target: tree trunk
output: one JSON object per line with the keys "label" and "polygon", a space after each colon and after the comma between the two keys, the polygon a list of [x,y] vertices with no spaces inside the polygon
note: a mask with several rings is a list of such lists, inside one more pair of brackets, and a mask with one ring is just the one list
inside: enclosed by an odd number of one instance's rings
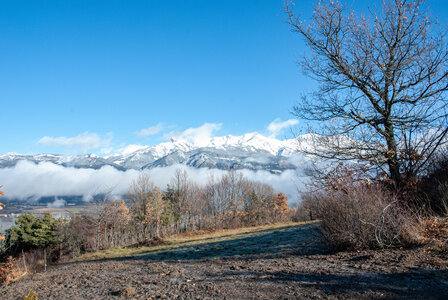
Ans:
{"label": "tree trunk", "polygon": [[398,154],[397,145],[394,134],[394,130],[392,124],[386,122],[385,126],[386,136],[385,136],[387,147],[386,159],[389,170],[390,178],[395,186],[396,188],[400,188],[402,184],[402,180],[400,172],[400,168],[398,160]]}
{"label": "tree trunk", "polygon": [[27,274],[28,272],[27,273],[27,268],[25,256],[23,249],[22,248],[22,253],[23,261],[25,269],[25,273],[23,274]]}
{"label": "tree trunk", "polygon": [[44,248],[44,271],[48,270],[47,269],[47,261],[46,248]]}

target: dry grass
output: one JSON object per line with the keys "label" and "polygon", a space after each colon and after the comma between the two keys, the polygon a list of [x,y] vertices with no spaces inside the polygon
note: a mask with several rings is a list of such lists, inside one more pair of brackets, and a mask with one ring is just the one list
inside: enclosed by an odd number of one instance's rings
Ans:
{"label": "dry grass", "polygon": [[36,273],[40,271],[44,268],[44,262],[43,258],[42,251],[37,250],[33,250],[20,255],[17,257],[8,257],[5,262],[0,264],[0,284],[8,284],[31,274]]}
{"label": "dry grass", "polygon": [[422,236],[419,229],[417,216],[414,216],[404,203],[379,185],[355,184],[349,183],[344,186],[342,190],[331,190],[321,194],[318,204],[322,233],[335,250],[343,250],[348,249],[352,250],[386,248],[400,246],[410,246],[423,244]]}
{"label": "dry grass", "polygon": [[217,238],[231,236],[248,233],[274,229],[287,227],[291,226],[295,226],[312,223],[313,222],[290,222],[286,223],[280,223],[263,225],[252,227],[247,227],[232,229],[224,229],[212,231],[201,231],[175,235],[171,236],[168,240],[179,242],[183,242],[201,240]]}
{"label": "dry grass", "polygon": [[424,219],[420,222],[423,233],[426,239],[427,246],[425,250],[433,263],[439,265],[447,267],[448,265],[448,217],[443,218],[437,217],[432,217]]}
{"label": "dry grass", "polygon": [[31,290],[24,296],[23,300],[37,300],[38,298],[38,297],[37,293]]}
{"label": "dry grass", "polygon": [[227,229],[212,231],[201,231],[175,235],[168,237],[164,239],[165,243],[158,245],[149,247],[145,246],[138,248],[130,248],[118,247],[85,254],[74,259],[74,261],[85,261],[108,258],[115,258],[129,256],[133,256],[141,254],[173,249],[178,247],[196,245],[231,240],[239,238],[242,234],[253,233],[261,231],[301,225],[312,223],[315,222],[294,222],[271,224],[253,227],[249,227],[233,229]]}

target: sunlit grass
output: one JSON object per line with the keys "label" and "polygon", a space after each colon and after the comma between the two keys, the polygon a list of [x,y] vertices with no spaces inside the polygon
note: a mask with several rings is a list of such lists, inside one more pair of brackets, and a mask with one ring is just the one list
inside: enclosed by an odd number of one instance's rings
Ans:
{"label": "sunlit grass", "polygon": [[242,238],[242,235],[247,236],[262,234],[262,231],[271,230],[294,226],[298,226],[315,222],[294,222],[271,224],[253,227],[248,227],[233,229],[226,229],[207,232],[207,231],[194,232],[183,234],[179,234],[164,238],[165,244],[150,247],[146,246],[136,248],[130,248],[116,247],[91,253],[87,253],[75,259],[77,261],[84,261],[108,258],[115,258],[138,255],[148,253],[152,253],[177,248],[183,246],[190,246],[225,241]]}
{"label": "sunlit grass", "polygon": [[71,213],[76,214],[80,214],[81,212],[81,210],[77,208],[70,208],[65,210],[69,211]]}

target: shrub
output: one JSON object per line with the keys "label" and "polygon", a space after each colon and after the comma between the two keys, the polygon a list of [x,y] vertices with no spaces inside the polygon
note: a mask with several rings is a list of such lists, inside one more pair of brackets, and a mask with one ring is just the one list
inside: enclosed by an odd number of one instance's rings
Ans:
{"label": "shrub", "polygon": [[56,232],[57,220],[52,217],[50,213],[47,213],[40,218],[30,214],[22,214],[16,221],[14,226],[7,230],[6,244],[9,249],[10,253],[14,254],[18,253],[22,250],[26,251],[29,250],[41,248],[41,249],[48,248],[57,244],[57,234]]}
{"label": "shrub", "polygon": [[12,272],[13,268],[13,259],[10,255],[9,257],[7,257],[6,261],[2,263],[0,263],[0,284],[7,284],[12,281],[10,280],[13,278],[17,276]]}
{"label": "shrub", "polygon": [[354,249],[381,248],[397,246],[407,246],[420,243],[421,239],[417,224],[417,219],[413,217],[409,209],[393,195],[378,184],[360,184],[352,185],[348,184],[344,190],[330,191],[321,194],[319,201],[319,213],[321,217],[321,229],[324,236],[335,249]]}
{"label": "shrub", "polygon": [[136,294],[136,289],[133,287],[127,286],[129,287],[124,287],[120,292],[120,296],[122,297],[129,298],[134,297]]}
{"label": "shrub", "polygon": [[4,262],[0,263],[0,284],[8,284],[17,280],[27,275],[38,272],[44,269],[45,266],[43,254],[40,250],[33,250],[31,251],[22,253],[16,257],[8,256]]}
{"label": "shrub", "polygon": [[424,210],[427,214],[442,216],[448,216],[448,149],[446,148],[433,157],[426,170],[426,176],[423,177],[419,184],[419,191],[412,198],[414,205],[419,208]]}
{"label": "shrub", "polygon": [[297,222],[306,221],[311,221],[315,220],[320,219],[319,209],[319,193],[314,193],[309,192],[301,194],[302,201],[298,205],[293,216],[292,215],[292,220]]}
{"label": "shrub", "polygon": [[86,252],[97,250],[97,242],[96,238],[97,230],[97,221],[92,217],[86,215],[82,216],[73,216],[69,222],[62,224],[57,229],[59,237],[62,254],[67,255],[74,257]]}

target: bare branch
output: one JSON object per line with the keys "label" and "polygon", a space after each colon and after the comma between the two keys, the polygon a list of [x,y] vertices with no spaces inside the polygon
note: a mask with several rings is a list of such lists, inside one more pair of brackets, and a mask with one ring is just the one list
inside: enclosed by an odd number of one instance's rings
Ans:
{"label": "bare branch", "polygon": [[420,172],[430,158],[445,141],[448,128],[447,120],[448,58],[446,35],[428,13],[423,0],[405,1],[384,1],[381,10],[370,10],[370,16],[357,16],[353,11],[349,11],[338,1],[320,1],[316,4],[311,21],[307,24],[293,12],[293,3],[289,2],[285,7],[291,29],[302,37],[312,53],[300,62],[305,73],[319,82],[319,89],[309,96],[302,99],[294,108],[294,114],[299,118],[310,121],[312,132],[323,136],[314,140],[319,143],[318,150],[306,150],[320,156],[344,160],[351,159],[363,160],[382,169],[387,168],[390,179],[399,185]]}

